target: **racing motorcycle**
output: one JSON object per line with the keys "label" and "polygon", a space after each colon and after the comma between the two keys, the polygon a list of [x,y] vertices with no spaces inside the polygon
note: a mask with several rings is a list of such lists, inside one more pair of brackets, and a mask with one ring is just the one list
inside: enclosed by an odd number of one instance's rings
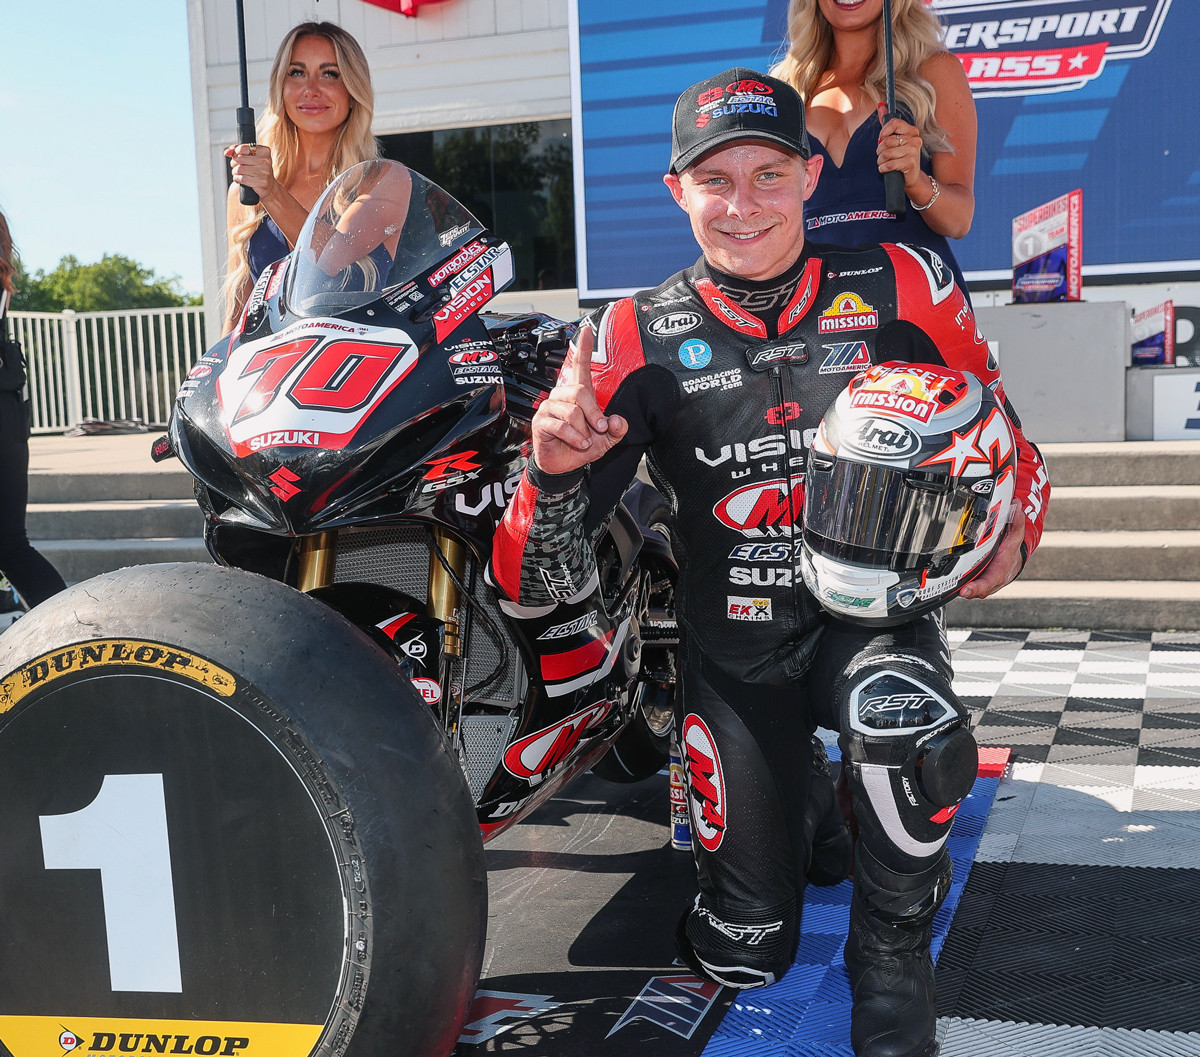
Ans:
{"label": "racing motorcycle", "polygon": [[[129,799],[161,798],[172,850],[187,840],[200,803],[226,804],[203,829],[205,846],[231,839],[226,819],[248,814],[221,786],[188,762],[187,811],[172,802],[176,734],[144,735],[185,696],[195,700],[178,720],[186,734],[195,713],[214,714],[193,733],[247,785],[278,762],[261,747],[265,737],[304,792],[256,811],[274,819],[241,845],[263,875],[261,904],[277,916],[295,882],[281,863],[330,859],[330,883],[297,901],[297,923],[320,904],[331,919],[328,981],[303,1013],[279,1011],[281,985],[247,1008],[247,980],[225,967],[231,990],[204,1005],[189,988],[188,951],[176,949],[189,1011],[166,1000],[156,1015],[172,1020],[309,1025],[301,1052],[445,1054],[452,1048],[478,978],[487,908],[482,847],[587,768],[616,781],[639,781],[665,766],[671,733],[675,671],[674,576],[664,500],[645,484],[635,484],[594,544],[610,633],[601,634],[595,614],[559,605],[551,615],[528,614],[497,596],[484,577],[496,526],[520,478],[534,408],[554,383],[574,327],[540,314],[487,314],[488,302],[515,277],[511,250],[443,189],[398,162],[377,159],[340,174],[315,205],[291,254],[258,276],[238,326],[192,366],[153,457],[178,457],[194,478],[207,547],[218,564],[136,567],[87,582],[19,623],[0,648],[0,761],[36,759],[49,745],[17,741],[4,713],[53,716],[74,694],[76,708],[114,712],[103,729],[124,729],[121,764],[104,764],[106,736],[94,735],[87,752],[101,758],[87,791],[56,810],[73,812],[130,770],[162,776]],[[301,856],[278,831],[316,807],[315,845]],[[119,1019],[151,1014],[129,1005],[113,976],[93,1005]],[[275,965],[323,961],[294,937],[263,953]],[[231,936],[243,907],[207,908],[207,945],[227,913]],[[246,723],[225,728],[213,705],[231,705]],[[231,887],[198,865],[207,892]],[[40,799],[39,818],[64,819]]]}

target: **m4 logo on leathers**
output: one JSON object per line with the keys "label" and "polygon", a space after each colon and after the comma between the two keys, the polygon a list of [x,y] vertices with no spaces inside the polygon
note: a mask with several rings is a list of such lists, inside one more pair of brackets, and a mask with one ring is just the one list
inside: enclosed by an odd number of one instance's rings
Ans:
{"label": "m4 logo on leathers", "polygon": [[749,538],[759,538],[771,536],[792,536],[795,528],[801,521],[804,498],[804,488],[802,480],[790,484],[787,480],[780,479],[744,486],[734,491],[718,502],[712,510],[720,522]]}
{"label": "m4 logo on leathers", "polygon": [[689,784],[692,820],[695,834],[701,845],[710,852],[716,851],[722,843],[726,827],[727,802],[723,770],[715,741],[706,723],[696,714],[688,714],[683,723],[681,740]]}

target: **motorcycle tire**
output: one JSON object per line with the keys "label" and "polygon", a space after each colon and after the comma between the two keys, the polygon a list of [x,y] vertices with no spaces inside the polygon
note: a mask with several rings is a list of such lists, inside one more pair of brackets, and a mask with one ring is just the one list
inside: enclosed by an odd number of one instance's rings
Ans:
{"label": "motorcycle tire", "polygon": [[486,870],[474,808],[463,774],[427,708],[377,645],[322,603],[258,575],[206,564],[131,567],[86,581],[42,604],[0,637],[0,920],[6,955],[0,962],[0,1051],[27,1057],[61,1046],[64,1052],[252,1057],[254,1053],[359,1057],[450,1054],[478,984],[486,925]]}

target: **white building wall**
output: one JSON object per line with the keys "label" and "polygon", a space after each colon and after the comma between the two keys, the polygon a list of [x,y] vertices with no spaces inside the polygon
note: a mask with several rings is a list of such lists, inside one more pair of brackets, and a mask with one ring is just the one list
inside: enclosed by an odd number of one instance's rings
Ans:
{"label": "white building wall", "polygon": [[[244,0],[249,102],[259,117],[265,106],[269,69],[279,43],[292,26],[307,19],[336,22],[356,37],[369,60],[376,97],[374,132],[378,135],[571,116],[568,38],[568,0],[451,0],[419,7],[414,19],[359,0]],[[206,303],[211,334],[220,333],[215,307],[224,273],[226,170],[223,150],[235,140],[235,111],[240,102],[235,0],[187,0]]]}

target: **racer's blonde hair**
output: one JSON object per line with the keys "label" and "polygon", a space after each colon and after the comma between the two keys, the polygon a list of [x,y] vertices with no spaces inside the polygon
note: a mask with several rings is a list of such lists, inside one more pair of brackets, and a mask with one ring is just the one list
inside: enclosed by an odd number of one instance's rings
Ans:
{"label": "racer's blonde hair", "polygon": [[[947,51],[943,43],[941,26],[936,16],[923,0],[893,0],[893,38],[896,97],[908,106],[927,152],[953,150],[945,131],[935,119],[936,92],[919,71],[923,63],[936,53]],[[818,0],[791,0],[788,12],[788,50],[785,57],[771,68],[770,73],[790,83],[807,103],[820,89],[820,83],[833,60],[834,38],[831,26],[819,9]],[[874,105],[886,100],[886,82],[883,22],[879,19],[875,56],[862,85],[865,93]]]}
{"label": "racer's blonde hair", "polygon": [[[338,173],[359,162],[379,157],[379,146],[371,132],[374,98],[368,62],[358,42],[345,30],[332,22],[304,22],[294,27],[283,40],[276,54],[270,73],[268,103],[257,129],[257,141],[270,147],[276,180],[287,188],[296,175],[300,159],[298,130],[287,114],[283,98],[284,85],[296,43],[301,37],[312,36],[325,38],[333,48],[342,79],[350,97],[350,111],[336,138],[325,183],[329,184]],[[223,295],[228,306],[240,293],[245,294],[256,277],[250,275],[246,243],[267,214],[261,204],[241,207],[242,219],[233,225],[229,233],[227,277],[223,287]]]}

